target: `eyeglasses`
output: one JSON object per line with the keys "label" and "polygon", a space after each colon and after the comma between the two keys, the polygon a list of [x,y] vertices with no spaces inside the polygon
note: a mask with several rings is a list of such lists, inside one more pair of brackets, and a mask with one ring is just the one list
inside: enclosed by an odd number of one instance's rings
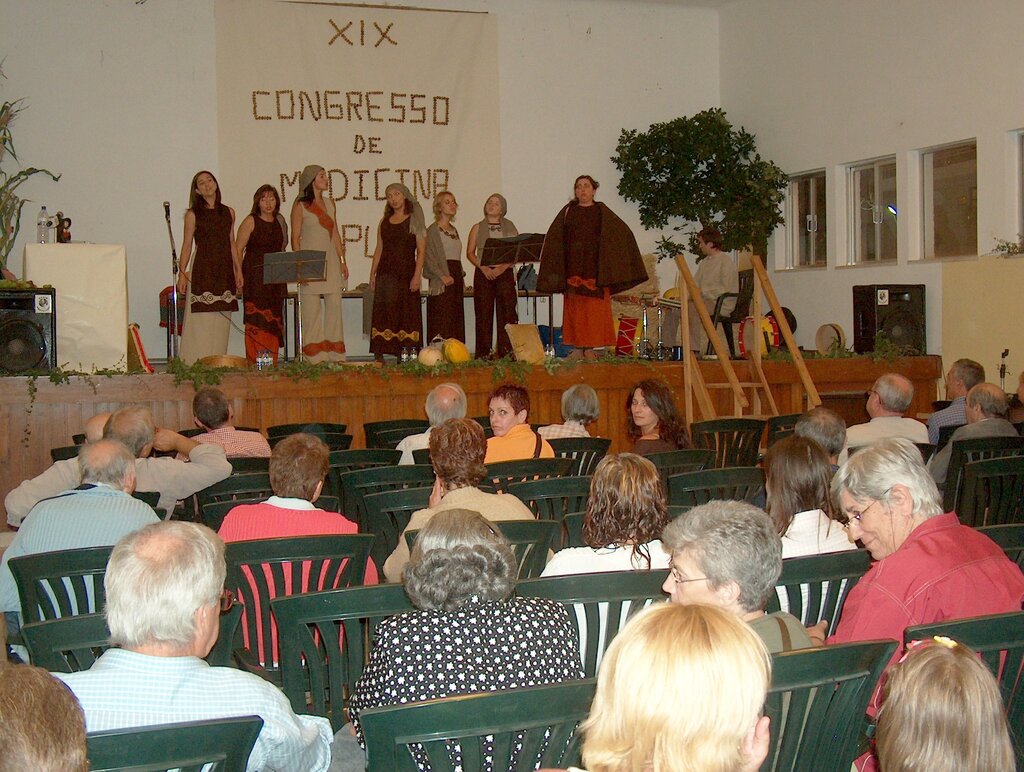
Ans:
{"label": "eyeglasses", "polygon": [[707,577],[685,578],[676,567],[672,567],[670,572],[673,579],[677,584],[682,584],[695,581],[707,580]]}
{"label": "eyeglasses", "polygon": [[[854,522],[860,525],[863,515],[876,505],[883,503],[882,498],[874,501],[862,510],[851,515],[845,515],[845,520],[840,523],[844,529],[849,529],[850,525]],[[883,496],[888,494],[887,490]]]}
{"label": "eyeglasses", "polygon": [[221,594],[219,600],[219,609],[221,614],[227,613],[232,608],[236,605],[242,605],[241,600],[237,598],[234,592],[225,588]]}

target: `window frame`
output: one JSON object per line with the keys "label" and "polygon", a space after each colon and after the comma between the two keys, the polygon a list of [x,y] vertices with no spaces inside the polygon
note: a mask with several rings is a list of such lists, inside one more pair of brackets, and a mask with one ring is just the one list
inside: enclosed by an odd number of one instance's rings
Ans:
{"label": "window frame", "polygon": [[[928,261],[976,257],[979,252],[980,241],[978,235],[978,142],[975,138],[924,148],[919,151],[920,161],[920,212],[921,260]],[[970,249],[953,254],[935,255],[934,205],[935,193],[933,178],[934,164],[928,162],[939,152],[963,148],[974,147],[974,184],[968,190],[971,199],[967,203],[973,207],[973,238],[974,242],[973,253]]]}
{"label": "window frame", "polygon": [[[828,189],[828,177],[825,169],[819,169],[790,176],[787,190],[788,196],[787,222],[790,223],[786,265],[787,269],[817,269],[826,268],[828,264],[828,239],[827,222],[829,198]],[[809,262],[805,263],[801,262],[801,240],[804,233],[817,233],[819,223],[825,225],[824,254],[820,262],[816,260],[815,238],[809,239],[808,244],[810,249]],[[804,214],[800,210],[799,184],[809,182],[808,199],[809,213]],[[820,214],[817,210],[817,187],[819,183],[824,191],[825,209]],[[809,228],[813,216],[814,230]]]}
{"label": "window frame", "polygon": [[[887,167],[892,167],[894,180],[893,199],[894,208],[898,199],[899,181],[897,159],[893,154],[851,164],[846,167],[846,187],[848,215],[846,264],[850,266],[877,266],[898,263],[898,234],[896,240],[896,252],[890,257],[877,257],[872,260],[860,258],[862,240],[861,219],[868,210],[863,206],[859,189],[860,173],[873,169],[873,181],[876,200],[882,185],[882,170]],[[874,203],[871,208],[876,255],[881,255],[882,249],[884,219],[887,212],[880,203]],[[897,213],[892,213],[893,217],[897,217]]]}

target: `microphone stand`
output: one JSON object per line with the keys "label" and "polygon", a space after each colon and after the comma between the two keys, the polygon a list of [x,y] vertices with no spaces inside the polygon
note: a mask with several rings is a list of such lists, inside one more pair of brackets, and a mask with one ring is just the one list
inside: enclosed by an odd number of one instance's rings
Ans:
{"label": "microphone stand", "polygon": [[168,358],[178,357],[179,346],[178,335],[178,295],[176,286],[178,278],[179,269],[175,243],[170,220],[170,206],[168,201],[163,203],[171,249],[172,263],[172,285],[170,317],[168,323],[169,336],[168,341]]}
{"label": "microphone stand", "polygon": [[1004,349],[1001,355],[1001,363],[999,368],[1000,380],[1000,387],[1003,392],[1005,392],[1005,378],[1007,369],[1006,360],[1009,353],[1009,349]]}

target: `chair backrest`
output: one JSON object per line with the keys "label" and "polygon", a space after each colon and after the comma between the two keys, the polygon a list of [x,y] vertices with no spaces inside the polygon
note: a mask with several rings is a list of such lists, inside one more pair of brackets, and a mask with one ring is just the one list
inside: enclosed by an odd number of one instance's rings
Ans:
{"label": "chair backrest", "polygon": [[415,428],[414,433],[420,433],[429,428],[429,422],[424,419],[395,419],[386,421],[368,422],[363,424],[365,443],[365,447],[369,449],[376,449],[387,448],[380,439],[380,433],[387,430],[405,428]]}
{"label": "chair backrest", "polygon": [[258,715],[220,719],[110,730],[87,734],[87,749],[90,771],[95,772],[135,772],[179,769],[183,772],[244,772],[251,752],[264,722]]}
{"label": "chair backrest", "polygon": [[982,438],[953,441],[951,448],[943,497],[944,511],[957,511],[963,482],[962,477],[965,464],[992,458],[1024,455],[1024,437],[987,437]]}
{"label": "chair backrest", "polygon": [[907,628],[904,633],[904,644],[938,635],[946,636],[966,645],[975,651],[997,679],[1006,712],[1017,761],[1017,769],[1024,769],[1024,683],[1021,678],[1024,673],[1024,612],[1011,612],[921,625]]}
{"label": "chair backrest", "polygon": [[[561,528],[559,523],[552,521],[496,521],[492,524],[501,531],[512,547],[518,566],[517,579],[527,579],[540,576],[547,562],[549,552],[555,542],[559,540]],[[419,530],[405,531],[406,542],[411,554]]]}
{"label": "chair backrest", "polygon": [[754,502],[764,490],[764,471],[756,467],[728,467],[673,475],[668,478],[668,499],[670,504],[689,508],[715,500],[734,500]]}
{"label": "chair backrest", "polygon": [[485,481],[490,483],[497,492],[506,493],[509,485],[513,483],[546,478],[567,476],[570,468],[573,464],[573,460],[565,457],[535,458],[493,463],[488,465]]}
{"label": "chair backrest", "polygon": [[976,529],[991,539],[1003,549],[1008,558],[1024,570],[1024,524],[1015,524],[995,525],[980,527]]}
{"label": "chair backrest", "polygon": [[28,623],[22,626],[21,632],[33,664],[52,672],[71,673],[89,669],[104,650],[110,647],[109,639],[110,635],[104,613],[92,613],[81,615]]}
{"label": "chair backrest", "polygon": [[753,269],[738,270],[738,286],[737,301],[733,311],[728,318],[732,323],[739,323],[750,314],[749,308],[752,300],[754,288],[754,273]]}
{"label": "chair backrest", "polygon": [[491,429],[489,414],[484,416],[474,416],[469,418],[481,425],[484,430],[485,436],[487,438],[494,436],[492,427]]}
{"label": "chair backrest", "polygon": [[704,470],[714,463],[715,454],[713,450],[693,448],[672,451],[668,451],[649,454],[644,456],[655,465],[667,487],[667,480],[670,475]]}
{"label": "chair backrest", "polygon": [[730,467],[748,467],[756,465],[766,421],[752,418],[724,418],[692,423],[690,428],[691,438],[695,447],[715,450],[714,466],[719,468]]}
{"label": "chair backrest", "polygon": [[954,424],[940,427],[936,444],[937,452],[942,450],[949,441],[953,433],[964,424]]}
{"label": "chair backrest", "polygon": [[328,478],[324,488],[339,498],[339,511],[343,513],[347,511],[344,493],[341,489],[340,475],[353,470],[396,465],[400,459],[401,455],[397,450],[364,448],[360,449],[334,450],[330,452]]}
{"label": "chair backrest", "polygon": [[781,610],[787,611],[797,618],[806,626],[817,624],[821,619],[829,622],[828,633],[833,633],[840,617],[846,599],[851,589],[870,567],[871,557],[866,550],[859,549],[827,554],[784,559],[782,572],[776,584],[776,592],[770,596],[767,609],[769,613]]}
{"label": "chair backrest", "polygon": [[277,649],[277,625],[271,614],[270,599],[295,594],[363,585],[372,538],[369,534],[332,534],[235,542],[226,544],[227,586],[242,602],[243,639],[249,662],[269,672],[276,671]]}
{"label": "chair backrest", "polygon": [[422,448],[420,449],[416,449],[412,451],[413,463],[419,465],[431,465],[430,451],[429,448]]}
{"label": "chair backrest", "polygon": [[371,555],[379,572],[383,567],[384,563],[398,545],[400,536],[407,526],[414,512],[428,507],[432,488],[424,487],[407,488],[367,494],[364,498],[365,510],[362,531],[373,535],[374,539]]}
{"label": "chair backrest", "polygon": [[799,650],[772,655],[772,679],[765,705],[765,712],[771,720],[769,753],[761,767],[762,772],[792,770],[814,770],[818,772],[849,772],[854,759],[859,755],[861,738],[867,727],[865,712],[880,675],[898,645],[896,641],[884,640]]}
{"label": "chair backrest", "polygon": [[72,435],[73,444],[77,445],[81,445],[85,444],[87,438],[84,433],[77,433]]}
{"label": "chair backrest", "polygon": [[366,516],[365,496],[374,493],[406,488],[428,487],[434,484],[434,472],[432,466],[406,465],[405,466],[373,467],[345,472],[338,476],[345,516],[362,527]]}
{"label": "chair backrest", "polygon": [[11,558],[8,563],[19,593],[23,623],[91,613],[102,610],[105,600],[103,581],[112,546],[39,553]]}
{"label": "chair backrest", "polygon": [[[562,548],[589,546],[583,541],[582,528],[586,511],[567,513],[562,520]],[[671,505],[667,505],[669,520],[684,514],[690,508]]]}
{"label": "chair backrest", "polygon": [[[226,515],[234,505],[264,501],[273,495],[268,472],[244,472],[233,473],[223,480],[205,488],[196,494],[199,520],[214,530],[218,530]],[[212,507],[212,505],[220,502],[224,506]]]}
{"label": "chair backrest", "polygon": [[[368,769],[401,771],[428,768],[438,772],[453,770],[564,768],[580,763],[580,738],[575,729],[588,715],[597,683],[591,680],[475,694],[402,705],[368,709],[361,712],[360,719],[366,741]],[[451,753],[452,743],[457,743],[458,753]],[[462,759],[457,768],[455,758]]]}
{"label": "chair backrest", "polygon": [[611,440],[606,438],[592,437],[582,437],[578,438],[556,438],[548,441],[557,456],[571,458],[576,461],[567,474],[575,476],[588,476],[593,474],[597,465],[607,453],[611,444]]}
{"label": "chair backrest", "polygon": [[654,603],[667,599],[662,587],[668,575],[667,570],[639,570],[546,577],[517,582],[517,594],[523,597],[535,597],[553,599],[563,604],[579,631],[581,659],[587,678],[596,676],[604,652],[632,615]]}
{"label": "chair backrest", "polygon": [[510,483],[506,493],[515,496],[528,506],[540,520],[550,520],[560,523],[566,514],[586,509],[592,477],[582,476],[568,476]]}
{"label": "chair backrest", "polygon": [[920,452],[921,454],[922,462],[927,465],[929,461],[936,451],[936,446],[930,443],[914,443]]}
{"label": "chair backrest", "polygon": [[343,423],[308,422],[310,423],[292,423],[275,425],[267,428],[266,435],[269,439],[277,439],[298,433],[310,434],[322,437],[326,433],[334,433],[341,434],[347,432],[347,425]]}
{"label": "chair backrest", "polygon": [[359,587],[278,598],[271,601],[271,606],[278,623],[282,688],[296,713],[319,715],[329,718],[335,733],[346,723],[345,701],[351,694],[368,661],[377,625],[383,620],[396,614],[414,610],[401,584],[385,584],[369,587]]}
{"label": "chair backrest", "polygon": [[[347,433],[331,432],[320,432],[315,435],[320,438],[327,446],[330,451],[347,450],[351,447],[353,436]],[[272,449],[288,435],[268,438],[268,443]]]}
{"label": "chair backrest", "polygon": [[1010,456],[971,462],[964,466],[960,496],[955,510],[961,522],[969,526],[1001,525],[1024,522],[1024,456]]}
{"label": "chair backrest", "polygon": [[777,441],[789,435],[793,434],[796,424],[802,415],[801,413],[795,413],[768,417],[767,425],[767,437],[766,446],[770,447]]}
{"label": "chair backrest", "polygon": [[391,449],[396,449],[400,442],[411,435],[421,434],[426,430],[418,426],[409,426],[378,430],[376,433],[376,437],[375,441],[379,447]]}
{"label": "chair backrest", "polygon": [[159,491],[136,491],[131,494],[133,498],[142,501],[147,504],[156,511],[163,517],[168,516],[161,510],[157,510],[157,504],[159,503],[160,493]]}
{"label": "chair backrest", "polygon": [[76,459],[81,448],[79,445],[73,445],[71,446],[63,446],[51,448],[50,451],[51,458],[54,463],[63,460]]}
{"label": "chair backrest", "polygon": [[228,460],[232,467],[232,474],[247,473],[269,473],[269,457],[229,457]]}

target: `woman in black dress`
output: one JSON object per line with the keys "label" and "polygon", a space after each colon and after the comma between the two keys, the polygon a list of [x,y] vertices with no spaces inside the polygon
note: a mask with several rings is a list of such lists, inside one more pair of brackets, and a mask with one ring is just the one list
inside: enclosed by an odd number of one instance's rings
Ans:
{"label": "woman in black dress", "polygon": [[288,286],[283,283],[263,284],[264,256],[268,253],[286,251],[288,239],[287,225],[280,213],[280,198],[275,188],[265,183],[254,193],[252,210],[240,224],[235,240],[238,262],[242,265],[246,360],[253,365],[260,351],[269,351],[276,366],[283,339],[282,309]]}
{"label": "woman in black dress", "polygon": [[379,363],[385,354],[396,356],[405,348],[418,349],[422,344],[422,318],[420,308],[420,292],[425,254],[426,230],[422,208],[404,184],[392,183],[386,189],[386,202],[383,216],[378,228],[378,238],[370,273],[370,287],[374,292],[370,344],[370,349]]}

